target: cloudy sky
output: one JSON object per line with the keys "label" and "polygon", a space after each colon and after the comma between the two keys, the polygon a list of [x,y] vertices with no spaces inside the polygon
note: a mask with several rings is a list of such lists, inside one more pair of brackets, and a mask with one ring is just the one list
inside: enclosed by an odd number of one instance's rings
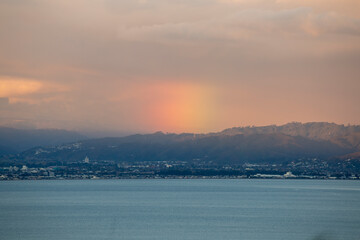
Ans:
{"label": "cloudy sky", "polygon": [[159,130],[167,132],[209,132],[235,126],[279,124],[294,121],[326,121],[344,124],[360,124],[360,0],[78,0],[74,1],[52,0],[0,0],[0,125],[19,127],[56,128],[84,131],[151,132]]}

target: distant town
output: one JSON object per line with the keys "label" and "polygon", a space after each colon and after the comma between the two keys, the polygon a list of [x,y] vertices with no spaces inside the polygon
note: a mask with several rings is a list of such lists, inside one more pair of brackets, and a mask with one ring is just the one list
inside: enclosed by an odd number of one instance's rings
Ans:
{"label": "distant town", "polygon": [[347,126],[324,122],[301,123],[293,122],[279,126],[273,125],[258,127],[237,127],[226,129],[220,132],[203,134],[184,133],[178,134],[158,132],[147,134],[137,134],[128,136],[87,139],[77,133],[60,130],[33,130],[29,131],[0,127],[0,180],[55,179],[114,179],[137,178],[261,178],[284,179],[360,179],[360,125],[351,125]]}
{"label": "distant town", "polygon": [[343,179],[356,180],[360,179],[360,165],[358,161],[345,161],[340,164],[337,162],[333,164],[319,159],[302,159],[296,162],[292,161],[286,164],[259,164],[225,165],[221,166],[210,162],[204,162],[199,159],[194,159],[190,163],[182,161],[171,161],[127,162],[117,163],[113,161],[92,161],[89,157],[85,157],[82,162],[59,162],[56,164],[47,166],[39,164],[18,165],[6,166],[0,167],[0,180],[28,180],[73,179],[159,179],[163,178],[168,179],[196,179],[200,178],[221,179],[227,178],[236,179],[254,178],[267,179]]}

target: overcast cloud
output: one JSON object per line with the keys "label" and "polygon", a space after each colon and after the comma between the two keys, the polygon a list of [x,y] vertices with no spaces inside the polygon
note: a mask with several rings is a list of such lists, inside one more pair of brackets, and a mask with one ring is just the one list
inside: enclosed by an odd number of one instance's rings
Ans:
{"label": "overcast cloud", "polygon": [[0,124],[9,126],[47,128],[64,128],[72,130],[91,131],[150,132],[158,130],[174,132],[208,132],[241,125],[281,124],[292,121],[326,121],[347,124],[360,124],[360,2],[356,0],[193,0],[178,1],[154,0],[104,0],[50,1],[40,0],[12,1],[1,0],[0,5]]}

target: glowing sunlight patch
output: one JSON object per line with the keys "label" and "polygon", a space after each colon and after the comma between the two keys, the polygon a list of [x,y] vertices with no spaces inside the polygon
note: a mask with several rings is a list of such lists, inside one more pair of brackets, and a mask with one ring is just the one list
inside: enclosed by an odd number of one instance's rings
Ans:
{"label": "glowing sunlight patch", "polygon": [[213,91],[210,87],[187,82],[157,82],[157,83],[148,87],[146,91],[147,96],[144,103],[145,111],[145,118],[149,127],[155,130],[163,130],[171,132],[199,132],[209,128],[211,124],[214,108],[213,104],[214,100]]}
{"label": "glowing sunlight patch", "polygon": [[34,93],[40,90],[43,86],[41,82],[34,80],[20,79],[16,78],[12,78],[0,77],[0,97],[11,97],[24,95]]}

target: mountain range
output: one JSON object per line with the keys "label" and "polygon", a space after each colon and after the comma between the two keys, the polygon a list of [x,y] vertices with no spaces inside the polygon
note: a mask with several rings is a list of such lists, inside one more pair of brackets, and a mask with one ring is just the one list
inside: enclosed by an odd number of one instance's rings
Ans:
{"label": "mountain range", "polygon": [[19,129],[4,127],[0,127],[0,156],[6,154],[15,154],[31,148],[42,146],[42,147],[59,145],[64,143],[73,142],[88,138],[76,132],[54,129]]}
{"label": "mountain range", "polygon": [[16,155],[19,160],[23,159],[27,161],[67,161],[72,162],[81,161],[87,156],[92,160],[104,160],[133,162],[150,161],[202,161],[217,164],[270,163],[278,163],[302,159],[317,158],[327,160],[336,159],[340,160],[350,158],[358,159],[360,155],[360,126],[351,125],[347,126],[324,122],[300,123],[295,122],[279,126],[274,125],[259,127],[238,127],[226,129],[218,133],[198,134],[185,133],[181,134],[165,134],[161,132],[150,134],[138,134],[125,137],[111,138],[88,139],[54,146],[33,148]]}

